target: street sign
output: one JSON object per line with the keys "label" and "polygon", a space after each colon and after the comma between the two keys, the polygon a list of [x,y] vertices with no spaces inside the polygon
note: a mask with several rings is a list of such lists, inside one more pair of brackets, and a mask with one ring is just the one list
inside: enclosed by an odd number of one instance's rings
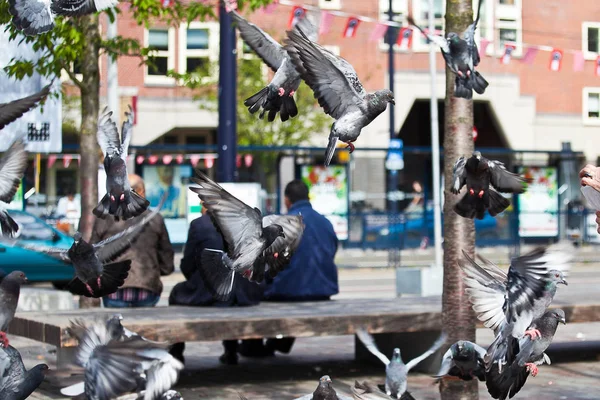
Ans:
{"label": "street sign", "polygon": [[388,152],[385,163],[385,168],[388,170],[400,170],[404,169],[403,148],[403,139],[390,139],[389,147]]}

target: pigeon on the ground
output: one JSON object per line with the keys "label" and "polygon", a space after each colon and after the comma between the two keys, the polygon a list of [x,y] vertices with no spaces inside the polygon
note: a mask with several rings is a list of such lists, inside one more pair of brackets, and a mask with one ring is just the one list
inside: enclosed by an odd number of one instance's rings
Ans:
{"label": "pigeon on the ground", "polygon": [[335,55],[309,39],[299,28],[297,31],[288,31],[284,47],[302,78],[313,91],[315,97],[325,112],[336,120],[332,125],[325,157],[325,166],[329,165],[334,154],[338,139],[346,143],[351,153],[354,149],[353,142],[357,140],[363,128],[369,124],[386,109],[388,103],[395,104],[393,93],[387,89],[377,91],[373,93],[366,93],[353,67],[344,59]]}
{"label": "pigeon on the ground", "polygon": [[139,390],[143,382],[143,400],[165,399],[165,395],[176,382],[183,365],[169,354],[166,349],[168,345],[144,340],[139,337],[122,340],[114,340],[106,322],[101,320],[97,320],[86,326],[78,326],[78,322],[71,322],[73,332],[84,333],[80,338],[75,357],[75,363],[85,369],[85,384],[76,384],[60,390],[64,395],[75,396],[84,392],[88,399],[108,400],[121,394]]}
{"label": "pigeon on the ground", "polygon": [[28,282],[25,274],[21,271],[14,271],[9,274],[1,278],[0,285],[0,344],[5,348],[9,345],[9,341],[6,335],[6,332],[15,314],[20,294],[20,289],[21,285]]}
{"label": "pigeon on the ground", "polygon": [[440,336],[428,350],[420,356],[415,358],[406,364],[403,362],[399,348],[395,348],[393,352],[392,360],[389,360],[384,354],[380,352],[375,343],[374,339],[366,330],[361,328],[356,330],[356,335],[370,352],[381,360],[386,366],[386,372],[385,391],[387,395],[400,400],[407,389],[407,376],[409,371],[419,363],[437,351],[447,340],[447,336],[444,332]]}
{"label": "pigeon on the ground", "polygon": [[132,133],[134,119],[131,107],[129,107],[129,112],[125,113],[126,119],[122,126],[120,138],[116,123],[111,119],[112,111],[108,112],[104,109],[103,115],[99,118],[98,125],[97,139],[104,155],[104,168],[107,176],[106,187],[107,192],[93,212],[98,218],[104,219],[110,214],[117,220],[126,220],[142,214],[149,207],[149,201],[139,195],[130,187],[126,165],[129,145]]}
{"label": "pigeon on the ground", "polygon": [[485,369],[484,358],[486,354],[486,350],[480,346],[469,341],[460,340],[452,345],[444,355],[439,372],[434,377],[441,378],[447,376],[456,377],[465,381],[469,381],[476,378],[481,381],[485,381]]}
{"label": "pigeon on the ground", "polygon": [[[8,149],[0,159],[0,202],[10,203],[18,188],[27,166],[27,153],[25,149],[25,144],[20,140],[16,140]],[[1,235],[11,237],[17,232],[19,228],[17,223],[13,220],[4,208],[0,205],[0,231]]]}
{"label": "pigeon on the ground", "polygon": [[570,255],[560,250],[538,248],[525,255],[513,259],[507,274],[492,263],[479,255],[485,266],[479,265],[463,251],[467,263],[460,263],[465,275],[466,291],[479,320],[494,331],[495,339],[488,349],[485,357],[486,371],[494,363],[505,364],[509,338],[521,339],[525,334],[534,338],[540,334],[536,329],[528,329],[533,321],[543,315],[552,301],[557,289],[557,284],[567,285],[563,272],[569,269]]}
{"label": "pigeon on the ground", "polygon": [[565,314],[563,310],[559,309],[545,311],[544,315],[532,323],[532,327],[536,328],[540,332],[541,336],[535,339],[525,335],[521,340],[511,339],[507,360],[507,365],[501,369],[495,364],[490,371],[486,373],[486,385],[491,396],[496,399],[505,400],[507,397],[512,398],[522,388],[530,374],[534,377],[538,374],[538,365],[545,363],[550,364],[550,358],[544,353],[551,343],[556,332],[559,322],[566,324]]}
{"label": "pigeon on the ground", "polygon": [[335,389],[332,386],[332,382],[331,378],[327,375],[320,378],[318,387],[316,389],[313,393],[300,397],[294,400],[352,400],[351,398],[336,393]]}
{"label": "pigeon on the ground", "polygon": [[474,68],[479,65],[480,59],[479,52],[475,40],[475,30],[480,17],[480,9],[484,1],[481,0],[478,7],[477,16],[473,23],[463,32],[462,38],[456,33],[452,32],[448,33],[446,38],[426,32],[416,24],[412,17],[408,17],[408,22],[419,30],[432,42],[439,46],[447,66],[456,75],[454,96],[459,98],[472,99],[474,89],[479,94],[483,94],[489,83]]}
{"label": "pigeon on the ground", "polygon": [[[284,48],[269,35],[257,26],[247,21],[235,11],[231,11],[230,14],[235,22],[242,38],[245,42],[276,74],[268,85],[257,93],[245,100],[244,104],[252,115],[261,109],[259,116],[261,120],[268,111],[268,122],[274,120],[279,111],[281,121],[286,121],[291,117],[295,117],[298,113],[297,107],[293,97],[301,82],[300,74],[296,70]],[[316,26],[311,23],[307,17],[303,16],[294,27],[294,29],[301,29],[312,41],[316,41],[318,34]]]}
{"label": "pigeon on the ground", "polygon": [[7,125],[21,117],[24,114],[33,108],[49,94],[52,83],[51,83],[38,92],[32,95],[6,103],[0,104],[0,130],[2,129]]}
{"label": "pigeon on the ground", "polygon": [[28,398],[43,381],[48,370],[48,365],[44,364],[39,364],[35,366],[30,370],[26,370],[20,354],[14,347],[10,346],[4,348],[0,348],[0,399],[7,400],[24,400]]}
{"label": "pigeon on the ground", "polygon": [[9,0],[9,10],[12,17],[13,24],[26,35],[32,36],[47,32],[54,28],[54,21],[57,16],[64,16],[69,17],[86,15],[114,7],[118,5],[118,0]]}
{"label": "pigeon on the ground", "polygon": [[451,189],[452,194],[458,194],[463,186],[467,185],[467,191],[459,202],[454,207],[455,212],[465,218],[474,218],[483,219],[487,209],[491,216],[495,216],[503,211],[510,205],[510,201],[502,196],[499,192],[520,194],[524,192],[527,181],[518,175],[507,171],[503,163],[486,159],[476,150],[470,158],[460,157],[454,165],[453,174],[453,183]]}
{"label": "pigeon on the ground", "polygon": [[[351,387],[351,391],[355,400],[377,400],[390,399],[390,397],[382,391],[376,386],[364,380],[361,384],[356,380],[354,386]],[[415,400],[413,396],[407,391],[401,396],[400,400]]]}
{"label": "pigeon on the ground", "polygon": [[214,225],[223,237],[226,250],[204,249],[202,253],[197,255],[196,260],[199,264],[199,269],[208,287],[216,298],[224,300],[228,298],[232,290],[236,272],[251,281],[262,282],[267,274],[273,278],[288,265],[292,255],[299,245],[304,229],[304,225],[301,216],[291,216],[277,215],[263,217],[259,209],[250,207],[229,193],[201,172],[197,171],[199,177],[191,179],[201,187],[189,187],[193,192],[197,193]]}

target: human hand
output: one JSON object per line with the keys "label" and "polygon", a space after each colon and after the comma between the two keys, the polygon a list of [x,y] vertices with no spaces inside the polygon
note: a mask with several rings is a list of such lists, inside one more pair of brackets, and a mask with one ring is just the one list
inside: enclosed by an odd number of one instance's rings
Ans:
{"label": "human hand", "polygon": [[598,191],[600,191],[600,167],[598,167],[588,164],[581,170],[579,174],[581,186],[589,186],[593,188]]}

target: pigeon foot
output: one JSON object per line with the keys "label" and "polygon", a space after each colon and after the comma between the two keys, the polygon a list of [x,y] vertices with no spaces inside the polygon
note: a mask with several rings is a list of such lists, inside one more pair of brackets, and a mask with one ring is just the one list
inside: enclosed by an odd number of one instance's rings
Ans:
{"label": "pigeon foot", "polygon": [[111,195],[110,198],[112,202],[115,202],[115,199],[114,195]]}
{"label": "pigeon foot", "polygon": [[294,97],[292,96],[296,93],[295,92],[293,89],[292,92],[291,90],[288,96],[290,97]]}
{"label": "pigeon foot", "polygon": [[121,200],[119,201],[124,201],[124,193],[121,194],[119,199]]}
{"label": "pigeon foot", "polygon": [[0,345],[5,348],[7,348],[9,345],[9,341],[5,332],[1,331],[0,332]]}
{"label": "pigeon foot", "polygon": [[92,288],[88,285],[90,284],[85,283],[85,286],[89,293],[93,296],[94,294]]}
{"label": "pigeon foot", "polygon": [[462,71],[458,70],[460,71],[457,71],[457,73],[459,77],[464,78],[464,73],[463,75]]}
{"label": "pigeon foot", "polygon": [[530,329],[526,331],[525,330],[525,335],[530,337],[533,341],[534,340],[537,338],[541,337],[541,334],[539,330],[534,328],[535,329]]}
{"label": "pigeon foot", "polygon": [[525,364],[527,369],[531,374],[534,377],[536,377],[539,371],[537,366],[533,363],[527,363]]}
{"label": "pigeon foot", "polygon": [[483,197],[484,193],[484,191],[482,190],[478,193],[478,197],[481,198]]}
{"label": "pigeon foot", "polygon": [[101,288],[101,277],[100,275],[97,279],[97,282],[98,288]]}
{"label": "pigeon foot", "polygon": [[347,147],[345,147],[350,149],[349,153],[350,152],[351,154],[355,150],[355,146],[351,142],[347,142]]}
{"label": "pigeon foot", "polygon": [[475,194],[473,189],[469,189],[469,193],[470,195],[474,195]]}
{"label": "pigeon foot", "polygon": [[284,96],[285,92],[286,91],[282,88],[279,88],[278,91],[278,93],[280,97]]}
{"label": "pigeon foot", "polygon": [[467,77],[470,77],[471,73],[470,69],[469,71],[468,69],[466,73]]}
{"label": "pigeon foot", "polygon": [[273,257],[277,259],[279,255],[277,252],[273,254]]}
{"label": "pigeon foot", "polygon": [[252,277],[253,273],[252,269],[247,269],[249,270],[244,271],[243,276],[248,279],[250,279]]}

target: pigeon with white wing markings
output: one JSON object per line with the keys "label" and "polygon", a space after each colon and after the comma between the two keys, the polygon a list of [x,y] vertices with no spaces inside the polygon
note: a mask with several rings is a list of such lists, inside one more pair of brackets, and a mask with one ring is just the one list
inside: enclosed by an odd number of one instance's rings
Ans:
{"label": "pigeon with white wing markings", "polygon": [[25,275],[22,271],[13,271],[9,274],[1,277],[0,284],[0,344],[6,348],[9,344],[9,341],[6,335],[10,323],[14,317],[17,307],[19,299],[21,285],[28,282],[28,281]]}
{"label": "pigeon with white wing markings", "polygon": [[121,219],[126,220],[142,214],[149,207],[149,201],[139,195],[130,187],[126,165],[129,145],[131,138],[134,120],[132,111],[130,106],[129,111],[125,113],[126,119],[122,126],[120,138],[116,123],[111,118],[113,112],[106,112],[106,107],[98,122],[97,140],[104,154],[104,168],[107,176],[106,183],[107,193],[92,212],[99,218],[105,219],[108,215],[114,216],[115,220]]}
{"label": "pigeon with white wing markings", "polygon": [[3,129],[5,126],[18,119],[37,105],[41,101],[49,95],[52,84],[51,83],[38,92],[32,95],[6,103],[0,104],[0,129]]}
{"label": "pigeon with white wing markings", "polygon": [[313,91],[315,97],[325,112],[336,120],[331,127],[328,145],[325,156],[325,166],[329,165],[334,154],[338,140],[345,142],[352,153],[354,150],[353,142],[357,140],[363,128],[369,124],[387,108],[388,103],[395,104],[393,93],[387,89],[377,91],[373,93],[366,93],[353,67],[344,59],[335,55],[309,39],[299,28],[297,31],[288,31],[284,47],[300,75],[305,82]]}
{"label": "pigeon with white wing markings", "polygon": [[[281,121],[286,121],[291,117],[295,117],[298,113],[297,107],[293,97],[301,82],[300,74],[296,70],[284,48],[269,35],[257,26],[247,21],[235,11],[231,11],[230,14],[235,22],[243,40],[271,69],[275,73],[270,83],[264,88],[244,101],[244,105],[248,108],[249,112],[253,114],[260,110],[259,116],[261,120],[268,112],[268,121],[272,122],[279,111]],[[317,29],[303,13],[293,29],[301,29],[313,41],[317,41]]]}
{"label": "pigeon with white wing markings", "polygon": [[224,239],[225,250],[205,249],[197,257],[198,268],[209,289],[218,300],[227,300],[232,290],[236,272],[251,281],[259,283],[263,281],[266,273],[273,278],[288,265],[292,255],[299,245],[304,229],[301,216],[286,216],[280,215],[263,217],[259,209],[250,207],[229,193],[201,172],[197,171],[198,177],[191,180],[201,186],[189,188],[199,196],[214,225]]}
{"label": "pigeon with white wing markings", "polygon": [[476,18],[472,24],[468,26],[461,36],[453,32],[448,33],[446,38],[426,32],[416,24],[412,17],[408,17],[408,22],[419,30],[432,42],[439,46],[447,66],[456,75],[454,96],[458,98],[472,99],[474,89],[479,94],[483,94],[489,83],[474,69],[480,63],[480,58],[477,46],[475,40],[475,32],[480,16],[480,10],[484,0],[479,2]]}
{"label": "pigeon with white wing markings", "polygon": [[469,381],[475,378],[485,382],[485,369],[484,358],[486,353],[485,349],[478,345],[469,341],[460,340],[452,345],[443,356],[439,372],[434,377],[441,378],[448,376],[457,377],[462,380]]}
{"label": "pigeon with white wing markings", "polygon": [[25,400],[37,389],[44,379],[48,370],[48,365],[44,364],[39,364],[35,366],[30,370],[26,370],[20,354],[14,347],[10,346],[4,348],[0,348],[0,399],[5,400]]}
{"label": "pigeon with white wing markings", "polygon": [[466,185],[467,191],[459,202],[455,205],[454,210],[457,214],[465,218],[483,219],[486,209],[491,216],[495,216],[503,211],[510,205],[510,201],[502,196],[499,192],[520,194],[524,192],[527,181],[518,175],[507,171],[503,163],[486,159],[476,150],[470,158],[460,157],[454,165],[453,174],[453,183],[451,189],[452,194],[459,194],[462,187]]}
{"label": "pigeon with white wing markings", "polygon": [[86,15],[114,7],[118,5],[118,0],[9,0],[10,7],[9,10],[12,17],[13,24],[26,35],[32,36],[47,32],[53,29],[55,24],[55,18],[58,16],[79,16]]}
{"label": "pigeon with white wing markings", "polygon": [[[15,195],[23,177],[27,164],[27,153],[25,149],[25,144],[20,140],[16,140],[3,155],[0,159],[0,202],[10,203]],[[13,220],[4,208],[0,205],[0,231],[1,235],[11,237],[18,231],[19,227],[17,223]]]}
{"label": "pigeon with white wing markings", "polygon": [[382,353],[378,349],[373,337],[364,329],[357,329],[355,333],[359,339],[371,353],[380,359],[386,366],[386,371],[385,390],[387,395],[400,400],[407,389],[407,376],[409,371],[419,363],[437,351],[447,340],[447,336],[444,332],[440,336],[428,350],[420,356],[413,359],[405,365],[402,359],[399,347],[394,349],[391,361]]}

